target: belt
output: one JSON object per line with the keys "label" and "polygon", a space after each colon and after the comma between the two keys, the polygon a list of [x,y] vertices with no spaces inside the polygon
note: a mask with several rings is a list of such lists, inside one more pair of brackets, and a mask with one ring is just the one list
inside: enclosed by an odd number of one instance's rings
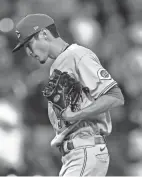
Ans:
{"label": "belt", "polygon": [[72,150],[80,147],[87,146],[93,146],[101,144],[105,144],[106,142],[105,138],[103,136],[99,136],[97,137],[91,137],[87,139],[83,139],[79,138],[75,140],[75,139],[65,141],[62,145],[59,146],[59,150],[62,156],[64,156],[70,152]]}

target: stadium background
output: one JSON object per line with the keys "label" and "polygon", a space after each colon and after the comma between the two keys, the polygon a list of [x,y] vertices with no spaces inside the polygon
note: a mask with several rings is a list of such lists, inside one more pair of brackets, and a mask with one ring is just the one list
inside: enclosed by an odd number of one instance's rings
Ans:
{"label": "stadium background", "polygon": [[125,98],[125,106],[116,108],[111,112],[113,125],[113,129],[112,133],[107,139],[110,154],[111,158],[108,176],[142,175],[142,93],[142,35],[142,0],[0,0],[0,92],[0,175],[16,174],[19,175],[42,175],[53,176],[57,175],[61,166],[60,153],[55,149],[51,149],[50,145],[50,141],[54,135],[54,133],[48,119],[47,110],[47,102],[43,99],[41,91],[43,87],[42,80],[47,81],[48,75],[48,67],[53,63],[50,59],[47,64],[41,66],[33,60],[26,56],[24,50],[13,55],[11,51],[16,44],[17,40],[14,31],[14,24],[24,16],[30,13],[46,13],[54,18],[61,36],[65,40],[70,43],[77,43],[90,48],[97,54],[100,59],[103,66],[110,72],[121,88]]}

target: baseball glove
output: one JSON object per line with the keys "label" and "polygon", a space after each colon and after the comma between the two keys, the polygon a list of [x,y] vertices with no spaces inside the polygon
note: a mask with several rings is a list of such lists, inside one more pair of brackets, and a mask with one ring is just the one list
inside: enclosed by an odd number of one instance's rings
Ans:
{"label": "baseball glove", "polygon": [[49,81],[47,85],[44,89],[43,91],[43,95],[48,99],[48,101],[52,102],[53,108],[57,116],[58,117],[62,117],[63,110],[64,112],[69,105],[70,107],[72,112],[73,112],[79,109],[78,106],[79,106],[78,102],[80,98],[81,100],[81,95],[83,88],[81,84],[73,78],[66,72],[62,72],[56,69],[53,72],[52,76],[49,79]]}

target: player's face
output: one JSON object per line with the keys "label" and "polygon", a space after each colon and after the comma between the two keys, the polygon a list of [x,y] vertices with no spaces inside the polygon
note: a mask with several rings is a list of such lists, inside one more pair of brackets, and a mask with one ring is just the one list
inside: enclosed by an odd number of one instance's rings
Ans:
{"label": "player's face", "polygon": [[28,42],[29,43],[25,45],[25,49],[27,54],[32,57],[39,61],[42,64],[44,64],[48,58],[49,56],[49,46],[48,41],[46,41],[43,37],[42,39],[40,38],[41,39],[37,38],[38,39],[33,38]]}

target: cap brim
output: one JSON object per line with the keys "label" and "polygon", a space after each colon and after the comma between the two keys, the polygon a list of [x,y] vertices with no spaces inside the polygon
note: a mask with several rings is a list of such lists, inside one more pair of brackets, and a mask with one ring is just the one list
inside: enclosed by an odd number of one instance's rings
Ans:
{"label": "cap brim", "polygon": [[21,49],[19,48],[22,48],[24,46],[25,42],[23,43],[18,43],[14,49],[12,51],[13,53],[19,50]]}
{"label": "cap brim", "polygon": [[32,34],[31,36],[30,36],[23,41],[24,42],[19,42],[16,46],[12,51],[13,52],[15,52],[21,49],[33,36]]}
{"label": "cap brim", "polygon": [[38,33],[37,31],[36,33],[35,33],[28,37],[22,42],[19,42],[16,46],[12,51],[13,52],[15,52],[19,50],[30,40],[31,40],[34,35]]}

